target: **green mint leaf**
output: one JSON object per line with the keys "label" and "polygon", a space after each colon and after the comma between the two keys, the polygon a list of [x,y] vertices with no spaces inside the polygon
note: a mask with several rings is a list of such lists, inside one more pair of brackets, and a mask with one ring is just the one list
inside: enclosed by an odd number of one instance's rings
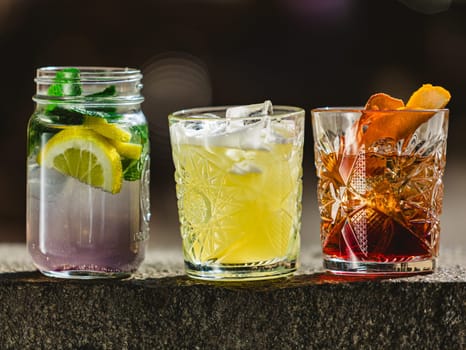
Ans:
{"label": "green mint leaf", "polygon": [[121,115],[119,115],[112,113],[107,112],[96,108],[94,109],[73,106],[68,108],[69,110],[82,115],[86,115],[90,116],[103,118],[109,120],[113,120],[121,118]]}
{"label": "green mint leaf", "polygon": [[[117,95],[115,94],[117,94],[115,85],[111,85],[106,88],[102,91],[93,94],[87,95],[85,96],[85,100],[88,101],[97,101],[102,98],[103,99],[107,97],[112,97]],[[108,115],[103,118],[110,119],[114,119],[114,117],[113,117],[116,113],[117,109],[114,107],[104,106],[106,107],[95,107],[89,108],[87,109],[91,111],[107,113]]]}
{"label": "green mint leaf", "polygon": [[53,84],[49,87],[48,91],[48,95],[51,96],[63,96],[63,88],[61,84]]}
{"label": "green mint leaf", "polygon": [[86,95],[86,99],[94,100],[96,98],[107,97],[111,97],[116,95],[116,87],[113,85],[111,85],[104,89],[103,91],[88,95]]}
{"label": "green mint leaf", "polygon": [[[108,120],[114,120],[122,117],[116,114],[116,108],[107,106],[99,107],[90,107],[86,108],[73,106],[74,107],[67,107],[68,112],[62,107],[58,107],[57,104],[49,104],[46,109],[47,114],[52,115],[58,115],[63,114],[68,117],[71,116],[74,118],[80,115],[82,116],[87,115],[104,118]],[[70,91],[73,93],[77,93],[81,94],[81,86],[75,82],[79,80],[79,70],[71,68],[68,68],[58,72],[57,71],[55,81],[60,82],[56,84],[51,85],[48,91],[50,96],[72,96],[66,94],[70,90],[69,86],[79,87],[80,90]],[[116,96],[116,87],[112,85],[99,92],[85,96],[83,101],[97,101],[101,98]],[[67,84],[65,83],[70,81],[74,81],[74,85]]]}
{"label": "green mint leaf", "polygon": [[147,125],[138,125],[130,127],[130,131],[132,135],[131,142],[139,143],[143,145],[143,149],[140,158],[136,160],[122,159],[123,176],[124,180],[129,181],[133,181],[138,180],[141,178],[144,168],[144,164],[147,160],[149,149],[149,143],[148,137],[149,133]]}
{"label": "green mint leaf", "polygon": [[[47,114],[59,117],[63,117],[66,120],[71,122],[78,121],[85,115],[87,115],[104,118],[108,120],[114,120],[122,117],[116,114],[116,108],[107,106],[87,108],[73,106],[65,108],[61,107],[56,103],[52,103],[47,106],[45,110]],[[82,92],[82,88],[80,82],[80,70],[76,68],[65,68],[56,72],[54,82],[48,89],[48,95],[56,97],[74,97],[81,96]],[[101,98],[111,97],[116,95],[116,85],[111,85],[99,92],[92,94],[83,97],[83,102],[90,101],[97,101]]]}
{"label": "green mint leaf", "polygon": [[107,106],[105,107],[88,107],[87,110],[93,112],[93,111],[102,113],[107,114],[106,119],[111,120],[117,119],[121,116],[116,113],[117,109],[116,107],[111,107]]}
{"label": "green mint leaf", "polygon": [[48,116],[52,116],[59,117],[53,120],[57,122],[60,120],[65,123],[76,124],[82,124],[85,116],[91,116],[96,117],[103,118],[109,121],[117,120],[121,118],[122,116],[115,113],[113,108],[104,108],[100,109],[94,108],[93,109],[80,107],[76,106],[70,106],[66,108],[55,105],[46,111]]}
{"label": "green mint leaf", "polygon": [[[56,97],[70,97],[82,95],[81,94],[82,91],[80,81],[80,73],[79,69],[75,68],[65,68],[56,72],[54,80],[54,84],[51,85],[48,90],[48,95]],[[46,112],[52,111],[58,105],[54,104],[49,104],[46,108]]]}
{"label": "green mint leaf", "polygon": [[143,125],[135,125],[130,127],[130,131],[134,138],[139,138],[140,143],[144,145],[147,143],[149,134],[148,126],[145,124],[141,124]]}
{"label": "green mint leaf", "polygon": [[36,147],[40,147],[42,133],[46,130],[43,125],[38,122],[37,119],[31,119],[30,124],[28,128],[27,139],[28,137],[27,150],[27,155],[29,156],[34,153],[34,151]]}
{"label": "green mint leaf", "polygon": [[58,106],[54,105],[50,110],[47,110],[47,115],[51,116],[52,121],[56,123],[61,124],[79,125],[83,123],[84,119],[84,114],[79,111],[76,111],[71,108],[65,108]]}
{"label": "green mint leaf", "polygon": [[142,172],[142,164],[139,160],[135,160],[125,159],[127,158],[123,159],[122,158],[123,176],[124,180],[129,181],[135,181],[139,179],[140,179]]}
{"label": "green mint leaf", "polygon": [[48,90],[48,96],[64,97],[73,96],[80,96],[82,91],[80,83],[80,73],[79,69],[75,68],[65,68],[56,72],[54,80],[54,84],[51,85]]}

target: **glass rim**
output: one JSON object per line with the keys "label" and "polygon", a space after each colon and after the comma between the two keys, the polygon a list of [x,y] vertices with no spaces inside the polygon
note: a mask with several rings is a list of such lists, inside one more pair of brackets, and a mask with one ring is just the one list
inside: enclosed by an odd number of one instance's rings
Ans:
{"label": "glass rim", "polygon": [[[88,66],[48,66],[36,69],[36,76],[34,80],[36,84],[36,94],[32,97],[33,101],[39,104],[46,104],[50,103],[61,104],[79,104],[96,105],[100,106],[105,105],[131,105],[140,103],[145,100],[140,94],[142,74],[139,69],[126,67]],[[56,77],[57,73],[65,69],[75,69],[79,71],[79,74],[71,74],[65,77],[66,81],[58,83],[64,85],[78,87],[85,89],[90,88],[104,87],[109,85],[122,86],[125,87],[114,96],[110,96],[104,97],[90,101],[86,100],[86,96],[82,94],[75,96],[53,96],[49,95],[48,90],[52,85],[57,84]]]}
{"label": "glass rim", "polygon": [[351,112],[356,113],[372,112],[385,113],[410,113],[428,112],[430,113],[447,112],[450,110],[447,108],[440,108],[436,109],[432,108],[433,109],[423,108],[417,109],[413,108],[407,109],[399,109],[375,110],[367,110],[363,108],[365,107],[360,106],[356,106],[352,107],[348,106],[346,107],[320,107],[311,109],[311,113],[334,112],[332,113],[338,112],[342,112],[347,113]]}
{"label": "glass rim", "polygon": [[74,68],[79,70],[79,82],[84,84],[89,83],[97,83],[101,82],[105,83],[112,82],[124,82],[137,81],[142,79],[142,74],[140,70],[135,68],[125,67],[90,66],[49,66],[36,69],[36,75],[35,82],[41,84],[53,84],[57,72],[66,69]]}
{"label": "glass rim", "polygon": [[[228,108],[244,106],[248,105],[227,105],[225,106],[200,107],[183,109],[170,113],[168,116],[169,120],[198,121],[226,120],[226,116],[221,116],[215,115],[215,112],[225,112]],[[305,116],[305,111],[303,108],[299,107],[284,105],[273,105],[273,115],[260,115],[241,117],[236,117],[231,119],[238,120],[247,120],[256,119],[267,116],[274,119],[288,117],[297,116],[301,114]],[[284,113],[276,114],[276,111],[281,111]]]}

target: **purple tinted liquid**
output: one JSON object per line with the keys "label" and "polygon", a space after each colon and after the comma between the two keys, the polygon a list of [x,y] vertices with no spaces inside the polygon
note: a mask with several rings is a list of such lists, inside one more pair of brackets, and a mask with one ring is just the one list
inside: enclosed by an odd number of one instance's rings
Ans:
{"label": "purple tinted liquid", "polygon": [[72,178],[64,176],[53,170],[43,169],[41,178],[41,169],[38,167],[29,171],[28,184],[27,232],[29,252],[35,264],[42,272],[52,274],[84,273],[97,274],[128,274],[136,270],[144,258],[148,232],[147,220],[140,212],[141,200],[140,181],[124,182],[121,191],[117,194],[111,194],[82,183]]}

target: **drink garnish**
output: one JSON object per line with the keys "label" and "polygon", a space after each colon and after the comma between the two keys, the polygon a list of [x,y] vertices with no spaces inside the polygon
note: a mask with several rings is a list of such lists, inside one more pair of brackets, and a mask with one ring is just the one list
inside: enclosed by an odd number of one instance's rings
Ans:
{"label": "drink garnish", "polygon": [[[412,94],[406,105],[401,99],[394,98],[388,94],[378,93],[371,96],[367,102],[363,114],[357,123],[356,140],[359,149],[362,145],[368,147],[378,140],[390,138],[396,142],[400,140],[407,139],[418,127],[432,117],[435,113],[428,110],[435,109],[440,109],[445,107],[451,98],[450,93],[442,87],[429,84],[425,84]],[[409,115],[397,112],[410,110]]]}
{"label": "drink garnish", "polygon": [[372,95],[366,103],[364,109],[367,110],[383,111],[384,110],[396,110],[404,107],[404,103],[403,100],[396,98],[384,93],[377,93]]}
{"label": "drink garnish", "polygon": [[110,144],[115,147],[120,156],[126,158],[134,160],[138,160],[140,157],[142,153],[143,148],[142,145],[134,143],[126,142],[122,142],[117,140],[109,139]]}
{"label": "drink garnish", "polygon": [[130,127],[130,131],[132,135],[133,142],[143,145],[139,159],[122,158],[123,171],[123,175],[124,179],[128,181],[132,181],[140,179],[145,168],[145,163],[149,150],[149,139],[148,128],[144,125],[135,125]]}
{"label": "drink garnish", "polygon": [[120,156],[115,147],[110,144],[107,139],[96,132],[89,129],[78,126],[73,126],[65,129],[54,135],[43,148],[38,158],[39,164],[52,168],[65,175],[73,177],[84,183],[114,194],[120,191],[122,183],[122,168]]}
{"label": "drink garnish", "polygon": [[[96,133],[106,144],[101,149],[112,149],[111,153],[119,156],[123,179],[129,181],[140,180],[146,156],[148,152],[148,133],[146,125],[129,127],[129,131],[112,122],[122,118],[112,106],[105,106],[83,107],[85,103],[103,101],[116,95],[117,91],[114,85],[107,86],[104,90],[83,96],[80,75],[80,70],[76,68],[63,68],[57,72],[53,82],[48,89],[48,95],[55,97],[72,97],[74,103],[50,103],[45,110],[46,114],[52,117],[57,124],[72,124],[74,130],[88,130],[81,133],[86,138],[80,141],[92,140],[96,138],[89,138],[89,131]],[[60,166],[54,166],[54,162],[45,162],[45,166],[51,166],[64,174],[75,177],[81,181],[83,176],[65,171]],[[58,133],[46,144],[45,150],[52,139],[66,139],[70,137],[67,128]],[[119,187],[113,187],[109,190],[106,186],[95,185],[113,193],[119,192]],[[97,182],[91,179],[82,181],[94,186]],[[74,132],[72,139],[78,138],[81,132]],[[75,161],[80,159],[74,155],[70,160]],[[80,148],[83,142],[75,142]]]}
{"label": "drink garnish", "polygon": [[92,94],[86,95],[86,99],[94,100],[95,98],[110,97],[115,96],[116,94],[116,89],[115,85],[111,85],[107,87],[103,90],[103,91]]}
{"label": "drink garnish", "polygon": [[[116,87],[113,85],[108,86],[102,91],[87,95],[82,95],[82,91],[80,71],[78,68],[69,67],[58,70],[55,74],[54,82],[48,89],[48,96],[57,97],[75,97],[77,101],[81,100],[89,102],[90,101],[97,101],[104,98],[115,96],[116,92]],[[121,118],[121,116],[115,115],[116,110],[112,107],[101,107],[85,108],[68,105],[64,107],[53,102],[46,107],[46,112],[51,115],[67,119],[74,122],[86,115],[90,115],[107,119],[114,119],[117,117]]]}
{"label": "drink garnish", "polygon": [[57,71],[54,80],[54,84],[51,85],[48,90],[48,96],[63,97],[77,96],[81,95],[82,91],[80,83],[80,73],[79,69],[75,68],[64,68],[64,69]]}
{"label": "drink garnish", "polygon": [[327,166],[330,170],[339,165],[339,171],[332,172],[338,179],[347,180],[354,163],[353,155],[358,155],[361,151],[368,152],[372,146],[388,141],[397,143],[402,139],[404,146],[409,141],[410,137],[419,126],[435,115],[434,109],[440,109],[445,107],[451,98],[450,93],[442,87],[425,84],[413,93],[406,105],[403,100],[393,97],[385,93],[376,93],[369,98],[359,119],[354,122],[353,126],[344,137],[340,151],[335,159],[329,158]]}
{"label": "drink garnish", "polygon": [[422,109],[440,109],[446,107],[451,97],[450,93],[444,88],[440,86],[433,86],[430,84],[424,84],[417,90],[412,94],[408,101],[406,105],[407,108]]}
{"label": "drink garnish", "polygon": [[121,128],[114,124],[108,123],[105,119],[88,115],[87,114],[84,121],[83,126],[91,129],[105,137],[114,140],[122,142],[126,142],[130,141],[131,137],[131,133]]}

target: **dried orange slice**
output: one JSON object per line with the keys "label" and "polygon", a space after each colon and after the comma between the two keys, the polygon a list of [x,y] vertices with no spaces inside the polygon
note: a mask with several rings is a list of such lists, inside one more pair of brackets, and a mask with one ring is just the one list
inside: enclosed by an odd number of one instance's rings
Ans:
{"label": "dried orange slice", "polygon": [[351,172],[354,162],[354,155],[358,154],[364,145],[367,150],[379,140],[383,139],[390,138],[396,142],[400,140],[408,141],[411,135],[415,132],[418,127],[432,117],[436,113],[421,109],[435,109],[444,108],[450,99],[450,93],[442,87],[434,86],[430,84],[424,84],[421,88],[414,92],[409,100],[408,104],[405,107],[403,101],[384,93],[378,93],[371,96],[367,102],[360,118],[354,123],[352,128],[345,136],[345,145],[340,165],[339,172],[345,182]]}
{"label": "dried orange slice", "polygon": [[402,100],[395,98],[383,93],[378,93],[371,96],[366,104],[365,110],[358,123],[356,137],[358,145],[364,145],[369,146],[380,139],[387,138],[391,138],[396,141],[409,137],[420,125],[428,120],[434,113],[426,111],[414,111],[417,109],[435,109],[444,108],[451,98],[450,93],[442,87],[429,84],[425,84],[412,94],[406,106],[405,107]]}
{"label": "dried orange slice", "polygon": [[381,112],[384,111],[395,111],[404,107],[404,102],[400,99],[395,98],[385,93],[376,93],[370,97],[365,106],[365,110],[362,115],[358,123],[357,139],[359,145],[364,144],[367,146],[379,139],[393,136],[393,129],[399,127],[393,125],[394,120],[393,116],[394,116],[393,112]]}
{"label": "dried orange slice", "polygon": [[437,109],[444,108],[448,103],[451,97],[450,93],[447,90],[440,86],[434,86],[430,84],[423,84],[420,88],[413,93],[407,103],[406,107],[409,108],[419,109],[417,108],[426,109]]}
{"label": "dried orange slice", "polygon": [[400,99],[395,98],[387,94],[383,93],[376,93],[370,97],[365,106],[364,110],[395,110],[404,107],[404,102]]}

